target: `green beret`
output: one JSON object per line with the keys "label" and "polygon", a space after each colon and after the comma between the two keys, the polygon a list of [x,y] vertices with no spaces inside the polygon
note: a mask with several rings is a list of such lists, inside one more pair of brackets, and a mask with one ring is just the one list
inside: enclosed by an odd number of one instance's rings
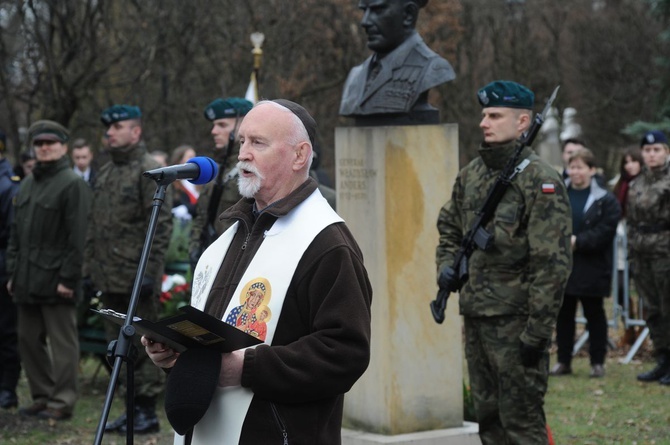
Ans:
{"label": "green beret", "polygon": [[534,104],[534,93],[524,86],[515,82],[502,80],[492,82],[480,89],[477,93],[479,102],[483,108],[492,107],[500,107],[526,109],[532,109]]}
{"label": "green beret", "polygon": [[104,125],[109,126],[114,123],[121,121],[141,118],[142,114],[140,108],[136,106],[124,105],[114,105],[104,110],[101,115],[101,120]]}
{"label": "green beret", "polygon": [[32,143],[36,140],[43,140],[56,141],[62,143],[66,143],[69,139],[69,131],[63,126],[55,121],[47,120],[40,120],[33,123],[28,130],[29,139]]}
{"label": "green beret", "polygon": [[246,115],[250,111],[253,106],[251,102],[243,98],[233,97],[223,99],[219,98],[210,103],[204,110],[204,115],[207,120],[212,121],[224,118],[233,118]]}

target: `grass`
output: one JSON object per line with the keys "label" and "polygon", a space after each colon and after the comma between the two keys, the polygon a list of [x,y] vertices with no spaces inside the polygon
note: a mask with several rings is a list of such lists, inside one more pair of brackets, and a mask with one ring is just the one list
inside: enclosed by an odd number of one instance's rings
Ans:
{"label": "grass", "polygon": [[628,364],[618,363],[624,354],[623,350],[610,351],[606,363],[606,376],[601,379],[589,378],[590,365],[588,355],[582,349],[572,362],[573,374],[568,376],[550,377],[548,393],[545,399],[545,412],[557,445],[569,444],[580,445],[622,444],[631,445],[670,445],[670,387],[652,383],[641,383],[636,380],[636,375],[652,368],[654,364],[647,345],[639,354],[642,360],[634,360]]}
{"label": "grass", "polygon": [[[606,367],[606,377],[602,379],[589,379],[589,360],[584,348],[575,358],[572,364],[574,375],[550,378],[549,389],[545,402],[545,411],[557,445],[607,445],[611,444],[634,445],[670,445],[670,388],[655,383],[645,384],[637,382],[636,375],[651,368],[653,364],[647,345],[631,364],[621,364],[617,362],[624,354],[624,350],[609,351]],[[98,369],[98,360],[89,356],[81,361],[80,396],[73,418],[63,422],[51,422],[19,416],[15,410],[0,410],[0,444],[23,445],[81,445],[94,443],[95,435],[102,411],[108,383],[108,375],[104,369]],[[172,445],[172,431],[166,418],[160,400],[158,412],[161,419],[161,433],[135,436],[134,443],[140,445]],[[126,443],[125,436],[112,433],[104,435],[102,445],[121,445]],[[116,394],[109,419],[115,419],[123,410],[123,398]],[[23,376],[19,386],[19,395],[22,406],[29,403],[27,383]]]}
{"label": "grass", "polygon": [[[15,409],[9,410],[0,410],[0,445],[73,445],[94,444],[97,428],[102,413],[109,380],[109,375],[104,368],[99,367],[99,359],[89,356],[81,359],[79,386],[80,394],[73,416],[70,420],[58,422],[20,416]],[[173,445],[173,433],[164,413],[161,399],[158,408],[162,432],[134,437],[134,443],[138,445]],[[108,420],[115,420],[124,410],[124,399],[118,391],[115,395]],[[18,389],[20,406],[26,406],[31,403],[26,379],[23,374]],[[125,435],[114,433],[108,433],[103,436],[102,445],[121,445],[126,443]]]}

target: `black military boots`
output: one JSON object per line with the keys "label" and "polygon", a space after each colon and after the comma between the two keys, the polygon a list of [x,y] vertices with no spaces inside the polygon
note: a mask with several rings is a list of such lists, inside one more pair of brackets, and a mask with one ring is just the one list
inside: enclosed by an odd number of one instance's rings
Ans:
{"label": "black military boots", "polygon": [[658,381],[665,385],[670,385],[670,351],[666,350],[660,350],[657,355],[657,366],[651,370],[638,375],[637,378],[639,381],[646,382]]}

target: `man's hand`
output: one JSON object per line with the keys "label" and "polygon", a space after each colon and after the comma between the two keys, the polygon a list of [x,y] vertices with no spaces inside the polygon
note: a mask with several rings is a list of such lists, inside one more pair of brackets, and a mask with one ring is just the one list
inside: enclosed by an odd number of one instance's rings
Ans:
{"label": "man's hand", "polygon": [[57,286],[57,293],[60,297],[68,299],[72,299],[74,295],[74,293],[73,289],[71,289],[60,283]]}
{"label": "man's hand", "polygon": [[524,367],[535,367],[537,366],[546,349],[533,346],[527,344],[520,340],[520,351],[521,361]]}
{"label": "man's hand", "polygon": [[222,353],[221,370],[220,372],[218,385],[219,387],[238,386],[241,384],[241,379],[243,367],[245,350],[237,350],[230,353]]}
{"label": "man's hand", "polygon": [[145,349],[146,353],[155,365],[162,368],[172,368],[180,354],[162,343],[156,342],[145,336],[141,336],[141,342]]}
{"label": "man's hand", "polygon": [[458,281],[458,277],[455,270],[449,266],[445,266],[441,271],[438,280],[438,285],[441,290],[445,290],[451,293],[458,291],[460,287],[460,283]]}

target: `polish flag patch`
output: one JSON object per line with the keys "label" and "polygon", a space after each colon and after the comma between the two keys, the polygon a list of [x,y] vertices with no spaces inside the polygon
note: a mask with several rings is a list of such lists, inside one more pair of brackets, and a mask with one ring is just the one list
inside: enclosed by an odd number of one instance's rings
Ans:
{"label": "polish flag patch", "polygon": [[543,183],[542,186],[542,193],[547,194],[554,194],[555,192],[555,185],[552,183]]}

